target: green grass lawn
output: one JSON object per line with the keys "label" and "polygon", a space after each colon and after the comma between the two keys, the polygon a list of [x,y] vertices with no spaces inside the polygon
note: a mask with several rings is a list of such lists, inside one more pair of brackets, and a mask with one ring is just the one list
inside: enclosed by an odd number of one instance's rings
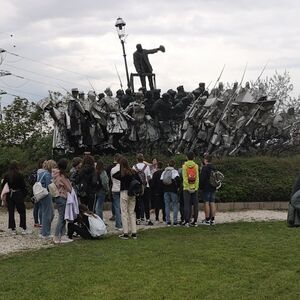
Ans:
{"label": "green grass lawn", "polygon": [[98,241],[79,241],[66,245],[14,255],[0,259],[0,299],[300,299],[300,229],[288,228],[284,222],[271,222],[269,223],[239,223],[193,228],[164,228],[140,232],[139,240],[121,240],[116,236],[110,236]]}

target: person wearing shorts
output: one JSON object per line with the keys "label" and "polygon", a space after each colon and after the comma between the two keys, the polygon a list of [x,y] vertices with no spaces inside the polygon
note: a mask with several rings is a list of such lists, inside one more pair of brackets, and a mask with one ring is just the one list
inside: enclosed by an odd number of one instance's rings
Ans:
{"label": "person wearing shorts", "polygon": [[205,219],[201,221],[203,225],[214,225],[215,223],[215,217],[216,209],[215,202],[216,188],[210,184],[210,177],[211,171],[215,168],[212,164],[212,157],[209,155],[205,155],[204,158],[204,164],[201,170],[199,188],[202,192],[203,202],[204,200],[204,205]]}

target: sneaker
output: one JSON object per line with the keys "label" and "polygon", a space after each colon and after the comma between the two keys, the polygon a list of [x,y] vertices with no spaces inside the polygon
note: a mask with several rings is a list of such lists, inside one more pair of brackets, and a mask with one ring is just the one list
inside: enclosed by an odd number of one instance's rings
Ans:
{"label": "sneaker", "polygon": [[32,234],[32,231],[28,229],[24,230],[23,228],[21,231],[22,236],[23,235]]}
{"label": "sneaker", "polygon": [[132,239],[136,240],[137,238],[137,234],[133,234],[131,235]]}
{"label": "sneaker", "polygon": [[37,223],[36,224],[35,222],[34,227],[39,228],[43,227],[42,226],[41,224]]}
{"label": "sneaker", "polygon": [[185,223],[184,226],[186,227],[190,227],[190,224],[189,223]]}
{"label": "sneaker", "polygon": [[12,235],[16,235],[16,230],[14,229],[9,229],[9,231],[8,232]]}
{"label": "sneaker", "polygon": [[52,240],[53,239],[53,235],[44,236],[40,234],[39,233],[39,237],[42,239],[47,240]]}
{"label": "sneaker", "polygon": [[215,225],[215,221],[214,220],[210,220],[210,225]]}
{"label": "sneaker", "polygon": [[169,228],[171,226],[171,222],[167,222],[166,224]]}
{"label": "sneaker", "polygon": [[119,231],[123,231],[123,228],[121,227],[115,227],[115,230]]}
{"label": "sneaker", "polygon": [[62,236],[60,239],[60,243],[66,243],[73,242],[73,240],[68,238],[67,236]]}
{"label": "sneaker", "polygon": [[136,225],[140,225],[141,224],[141,220],[139,219],[136,220]]}
{"label": "sneaker", "polygon": [[173,226],[179,226],[179,225],[176,221],[175,223],[174,221]]}
{"label": "sneaker", "polygon": [[201,224],[204,225],[210,225],[210,221],[205,219],[203,220],[202,220]]}
{"label": "sneaker", "polygon": [[153,226],[153,224],[151,220],[147,220],[146,223],[147,226]]}
{"label": "sneaker", "polygon": [[197,222],[192,222],[190,225],[193,227],[198,227],[198,226]]}
{"label": "sneaker", "polygon": [[59,237],[55,236],[54,235],[53,242],[55,244],[60,244],[60,242],[61,242]]}
{"label": "sneaker", "polygon": [[130,239],[129,238],[128,234],[122,234],[118,236],[120,237],[119,238],[126,240]]}
{"label": "sneaker", "polygon": [[113,216],[109,218],[109,221],[115,221],[115,216]]}

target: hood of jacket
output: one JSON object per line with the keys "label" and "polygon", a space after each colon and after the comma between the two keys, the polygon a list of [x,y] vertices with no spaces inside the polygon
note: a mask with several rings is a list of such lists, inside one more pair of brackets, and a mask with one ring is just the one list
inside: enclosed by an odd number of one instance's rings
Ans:
{"label": "hood of jacket", "polygon": [[187,167],[190,168],[196,165],[196,163],[194,161],[190,160],[187,161],[183,164]]}

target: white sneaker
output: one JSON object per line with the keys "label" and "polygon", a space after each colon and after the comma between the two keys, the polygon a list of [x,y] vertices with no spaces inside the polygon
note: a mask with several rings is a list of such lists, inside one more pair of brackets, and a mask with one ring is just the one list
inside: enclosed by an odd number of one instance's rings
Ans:
{"label": "white sneaker", "polygon": [[60,243],[66,243],[73,242],[73,240],[68,238],[67,236],[62,236],[60,240]]}
{"label": "white sneaker", "polygon": [[10,229],[7,231],[12,235],[16,235],[16,230]]}
{"label": "white sneaker", "polygon": [[123,228],[121,226],[120,228],[116,227],[115,226],[115,230],[119,231],[123,231]]}
{"label": "white sneaker", "polygon": [[54,244],[60,244],[61,242],[60,237],[56,236],[54,236],[53,239]]}
{"label": "white sneaker", "polygon": [[21,234],[23,235],[32,234],[33,233],[32,230],[26,229],[27,230],[22,229]]}
{"label": "white sneaker", "polygon": [[41,239],[48,240],[52,240],[53,239],[53,235],[44,236],[41,234],[39,234],[39,236]]}

